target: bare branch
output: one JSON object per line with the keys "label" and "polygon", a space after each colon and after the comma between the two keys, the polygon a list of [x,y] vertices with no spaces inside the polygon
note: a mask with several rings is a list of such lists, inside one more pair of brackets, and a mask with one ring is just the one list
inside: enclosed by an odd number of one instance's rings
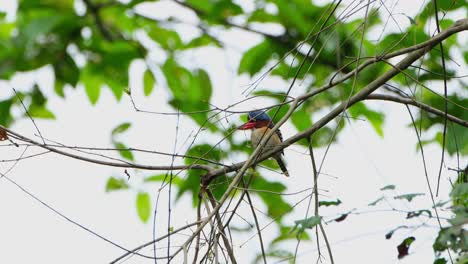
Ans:
{"label": "bare branch", "polygon": [[[224,243],[230,259],[233,264],[237,263],[233,250],[225,233],[221,218],[218,212],[217,214],[215,214],[217,224],[219,231]],[[217,207],[217,203],[215,198],[211,191],[208,189],[206,189],[206,192],[210,201],[213,207]]]}
{"label": "bare branch", "polygon": [[[253,205],[250,195],[248,191],[245,191],[245,192],[248,202],[250,208],[254,219],[257,232],[259,238],[259,242],[261,247],[262,256],[264,264],[267,264],[266,257],[263,240],[259,223]],[[243,180],[242,183],[243,187],[247,187],[244,182]]]}
{"label": "bare branch", "polygon": [[[385,94],[372,94],[366,97],[365,100],[381,100],[388,101],[405,104],[406,105],[410,105],[415,106],[421,109],[444,118],[446,113],[433,107],[415,100],[411,98],[407,98],[396,96],[389,95]],[[464,120],[449,114],[447,114],[447,119],[462,126],[467,127],[468,127],[468,120]]]}
{"label": "bare branch", "polygon": [[77,155],[60,150],[50,146],[46,144],[41,143],[26,137],[20,134],[6,128],[0,125],[0,129],[4,130],[11,136],[17,139],[34,145],[58,154],[79,160],[97,164],[102,165],[115,167],[130,168],[134,168],[148,170],[180,170],[195,169],[199,169],[207,171],[211,171],[212,169],[210,166],[201,164],[182,165],[166,166],[157,166],[145,165],[128,162],[109,162],[90,158]]}
{"label": "bare branch", "polygon": [[[143,244],[129,251],[110,262],[110,264],[116,263],[127,256],[131,254],[135,254],[142,249],[153,244],[166,238],[169,234],[166,234],[156,239]],[[196,222],[188,224],[177,229],[176,229],[170,233],[172,235],[184,230],[190,227],[197,225],[202,221],[200,220],[196,221]]]}

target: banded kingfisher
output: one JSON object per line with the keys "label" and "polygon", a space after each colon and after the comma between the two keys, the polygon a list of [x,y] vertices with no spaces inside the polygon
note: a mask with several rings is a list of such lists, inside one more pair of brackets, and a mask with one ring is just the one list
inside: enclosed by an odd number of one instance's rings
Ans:
{"label": "banded kingfisher", "polygon": [[[248,113],[248,122],[239,127],[238,129],[243,130],[252,130],[251,137],[252,146],[257,147],[261,140],[274,126],[274,124],[268,114],[263,111],[256,110]],[[264,148],[267,150],[271,149],[276,146],[281,144],[283,139],[280,130],[276,130],[274,134],[270,138],[267,142]],[[287,169],[283,160],[282,155],[284,155],[284,151],[276,153],[273,157],[275,159],[284,175],[289,177],[289,173]]]}

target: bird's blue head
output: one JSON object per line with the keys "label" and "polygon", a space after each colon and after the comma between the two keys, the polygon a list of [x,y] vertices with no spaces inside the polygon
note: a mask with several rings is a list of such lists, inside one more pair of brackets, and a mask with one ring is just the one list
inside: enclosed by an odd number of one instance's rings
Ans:
{"label": "bird's blue head", "polygon": [[241,126],[239,129],[244,130],[252,129],[256,127],[258,127],[258,125],[262,126],[266,126],[270,124],[271,124],[271,119],[268,115],[268,114],[263,111],[257,110],[248,113],[248,122]]}
{"label": "bird's blue head", "polygon": [[257,121],[271,121],[271,119],[267,113],[263,111],[257,110],[256,110],[248,113],[248,120]]}

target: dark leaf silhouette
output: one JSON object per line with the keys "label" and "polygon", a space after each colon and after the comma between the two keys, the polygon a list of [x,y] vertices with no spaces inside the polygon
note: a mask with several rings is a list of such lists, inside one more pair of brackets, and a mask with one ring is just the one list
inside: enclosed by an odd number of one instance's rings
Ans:
{"label": "dark leaf silhouette", "polygon": [[398,254],[398,258],[400,259],[408,255],[408,252],[411,245],[416,239],[415,237],[409,237],[405,239],[397,246]]}

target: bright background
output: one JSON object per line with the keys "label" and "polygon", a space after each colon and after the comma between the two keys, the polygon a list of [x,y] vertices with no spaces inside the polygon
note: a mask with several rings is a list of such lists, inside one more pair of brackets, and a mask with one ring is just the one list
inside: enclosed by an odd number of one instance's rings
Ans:
{"label": "bright background", "polygon": [[[390,211],[389,206],[406,211],[431,208],[420,152],[416,151],[416,136],[410,125],[410,119],[405,107],[391,103],[371,102],[370,106],[386,114],[384,138],[380,138],[367,121],[350,122],[327,154],[319,184],[323,200],[343,200],[338,212],[344,213],[358,207],[360,211],[373,211],[351,216],[341,223],[331,223],[325,226],[331,243],[336,263],[431,263],[434,259],[432,244],[438,231],[436,221],[428,221],[427,226],[417,229],[401,229],[388,241],[384,236],[387,232],[403,223],[417,225],[422,222],[418,218],[404,222],[406,214]],[[20,161],[7,176],[74,221],[127,248],[132,248],[152,239],[152,219],[146,225],[140,221],[136,212],[134,191],[105,192],[105,185],[109,176],[126,177],[123,169],[95,165],[53,154],[48,154]],[[5,179],[0,179],[0,263],[107,263],[125,252],[64,220]],[[118,124],[130,120],[133,124],[123,139],[129,146],[168,152],[174,149],[176,117],[137,113],[127,96],[118,103],[109,90],[104,89],[97,104],[91,107],[83,89],[66,90],[66,100],[57,97],[51,88],[44,88],[49,108],[57,116],[55,121],[35,120],[44,137],[67,145],[105,147],[111,148],[110,132]],[[250,82],[245,76],[237,76],[236,71],[242,51],[261,41],[258,36],[232,30],[221,38],[232,46],[225,52],[211,48],[204,48],[185,57],[188,61],[209,71],[214,89],[212,102],[221,108],[245,98],[241,93]],[[291,177],[286,178],[279,174],[267,173],[268,178],[280,181],[288,186],[287,194],[313,187],[310,160],[305,149],[296,145],[284,150]],[[130,87],[140,108],[156,111],[175,111],[165,103],[170,96],[160,83],[148,99],[142,95],[141,70],[144,66],[136,62],[131,68]],[[19,74],[9,82],[0,81],[0,99],[11,95],[11,86],[26,91],[36,82],[42,87],[52,86],[53,71],[46,67],[38,72]],[[249,263],[260,251],[257,237],[242,233],[235,237],[234,248],[240,263]],[[189,195],[184,195],[178,202],[173,201],[173,226],[177,228],[195,220],[196,214]],[[432,188],[435,189],[441,152],[439,145],[431,144],[425,147],[425,156]],[[314,232],[309,232],[313,240],[300,242],[297,263],[310,263],[318,258]],[[173,13],[175,9],[168,1],[161,1],[144,8],[153,16],[179,15],[190,21],[190,14]],[[154,174],[149,172],[130,170],[131,178],[128,183],[151,193],[153,206],[159,184],[141,184],[141,176]],[[195,124],[183,116],[179,124],[177,149],[183,154],[185,140],[192,137]],[[447,157],[442,173],[440,199],[447,198],[450,187],[448,178],[456,175],[447,168],[457,168],[456,159]],[[160,196],[157,224],[160,236],[167,229],[167,187]],[[424,1],[399,1],[394,8],[394,14],[404,13],[409,16],[416,14]],[[25,117],[10,129],[37,140],[36,131],[30,120]],[[410,256],[398,261],[396,247],[406,236],[415,236],[416,240],[410,249]],[[136,155],[136,159],[140,164],[170,165],[170,158]],[[303,218],[308,200],[298,205],[284,221],[293,225],[294,221]],[[0,146],[0,160],[17,159],[23,150]],[[380,188],[389,184],[397,185],[395,191],[386,191],[386,199],[374,208],[365,206],[382,195]],[[247,110],[267,106],[272,101],[258,100],[237,106],[237,110]],[[426,193],[410,203],[392,198],[405,193]],[[338,217],[336,208],[320,207],[321,213],[327,220]],[[262,82],[261,86],[270,89],[284,89],[286,83],[275,81]],[[0,7],[14,17],[15,1],[1,1]],[[278,231],[275,225],[264,228],[263,235],[266,241],[271,240]],[[288,123],[281,128],[285,139],[296,133],[292,125]],[[309,192],[285,197],[292,205],[302,200]],[[152,263],[153,261],[134,256],[124,263]],[[187,237],[176,234],[171,242],[172,246],[181,245]],[[0,172],[5,173],[15,163],[1,162]],[[408,26],[409,20],[403,16],[396,16],[401,27]],[[239,214],[250,216],[250,210],[244,203]],[[202,136],[199,142],[216,142],[212,137]],[[250,134],[239,131],[236,136],[240,139],[248,138]],[[316,158],[320,161],[324,154],[324,149],[317,149]],[[230,123],[240,123],[239,115],[229,117]],[[270,221],[259,214],[261,226],[266,225]],[[245,226],[243,220],[235,219],[233,226]],[[285,249],[294,249],[296,242],[285,243]],[[304,87],[297,87],[291,95],[301,94]],[[398,30],[390,20],[388,31]],[[29,149],[27,154],[39,153],[38,149]],[[167,243],[159,243],[162,254]],[[150,255],[152,246],[141,252]],[[442,86],[435,85],[434,89],[441,92]],[[241,156],[232,162],[244,160],[246,156]],[[322,248],[323,253],[327,260],[326,249]],[[260,210],[266,210],[258,203]],[[157,59],[157,51],[152,56]],[[187,231],[180,234],[191,234]]]}

